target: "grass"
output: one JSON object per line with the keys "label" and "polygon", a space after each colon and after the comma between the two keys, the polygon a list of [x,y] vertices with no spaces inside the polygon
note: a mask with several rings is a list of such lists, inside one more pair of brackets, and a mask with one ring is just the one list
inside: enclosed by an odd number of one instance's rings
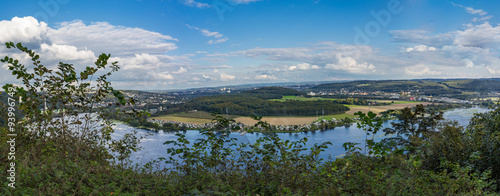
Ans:
{"label": "grass", "polygon": [[381,103],[385,103],[398,104],[416,103],[422,102],[420,101],[408,101],[392,100],[366,100],[369,101]]}
{"label": "grass", "polygon": [[476,92],[472,92],[464,91],[461,93],[464,95],[477,95],[480,93]]}
{"label": "grass", "polygon": [[166,116],[153,117],[153,119],[168,121],[182,122],[186,123],[197,124],[202,124],[209,123],[212,121],[208,119],[193,118],[185,117],[170,116],[166,115]]}
{"label": "grass", "polygon": [[500,99],[499,97],[487,97],[483,98],[477,98],[474,100],[484,100],[482,101],[488,100],[495,101],[499,101]]}
{"label": "grass", "polygon": [[328,120],[332,120],[332,118],[338,119],[337,120],[346,118],[346,117],[350,118],[354,118],[357,117],[357,116],[349,114],[343,113],[345,114],[338,114],[330,115],[322,116],[317,119],[317,121],[319,121],[323,119]]}
{"label": "grass", "polygon": [[367,113],[371,111],[378,114],[378,113],[391,109],[395,110],[400,109],[402,109],[406,107],[412,107],[421,104],[425,105],[430,104],[429,102],[409,101],[401,101],[396,104],[387,105],[381,106],[366,106],[348,105],[344,105],[350,108],[351,109],[345,113],[349,114],[353,114],[359,111],[366,113]]}
{"label": "grass", "polygon": [[[203,124],[212,122],[213,117],[210,113],[201,111],[198,111],[194,112],[185,112],[166,115],[164,115],[156,117],[152,117],[153,119],[169,121],[183,122],[187,123],[198,124]],[[232,115],[228,115],[222,114],[223,117],[233,119],[238,117],[240,116]]]}
{"label": "grass", "polygon": [[415,103],[419,103],[422,101],[394,101],[393,105],[394,104],[402,104]]}
{"label": "grass", "polygon": [[[310,124],[315,121],[318,117],[296,117],[284,116],[278,117],[280,116],[275,116],[273,117],[263,117],[262,120],[267,122],[272,125],[293,125]],[[234,119],[238,122],[240,122],[247,125],[253,125],[258,122],[257,121],[249,117],[241,117]]]}
{"label": "grass", "polygon": [[327,100],[337,100],[332,98],[314,97],[309,97],[291,96],[284,96],[280,99],[270,99],[270,101],[278,101],[282,102],[287,101],[310,101]]}

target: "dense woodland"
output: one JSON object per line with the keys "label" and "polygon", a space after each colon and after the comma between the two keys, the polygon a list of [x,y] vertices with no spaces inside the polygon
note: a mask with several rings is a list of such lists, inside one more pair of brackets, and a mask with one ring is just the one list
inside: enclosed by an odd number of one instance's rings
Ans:
{"label": "dense woodland", "polygon": [[[0,188],[1,195],[381,195],[483,195],[500,193],[500,105],[493,106],[491,111],[473,116],[468,127],[461,127],[455,122],[443,121],[440,113],[425,115],[425,108],[421,105],[413,109],[407,108],[402,110],[398,121],[393,123],[391,128],[381,129],[382,120],[374,114],[358,114],[361,119],[357,125],[366,132],[365,144],[345,143],[346,156],[332,160],[323,160],[318,157],[322,150],[331,146],[330,141],[305,148],[306,138],[295,141],[285,141],[272,134],[266,134],[254,143],[237,144],[226,134],[216,133],[227,131],[231,121],[220,116],[215,118],[218,125],[212,130],[199,132],[206,137],[196,141],[190,141],[180,132],[175,140],[165,142],[175,146],[165,149],[168,155],[141,165],[131,165],[130,153],[139,149],[137,145],[142,137],[132,132],[118,140],[111,138],[113,127],[107,113],[100,112],[95,116],[81,117],[75,121],[54,118],[54,113],[40,111],[38,106],[46,100],[54,107],[64,101],[59,107],[68,110],[76,108],[80,111],[92,110],[83,103],[98,101],[108,94],[113,94],[120,105],[134,104],[132,100],[125,100],[121,94],[112,88],[106,77],[89,77],[106,68],[111,68],[111,73],[118,70],[116,62],[108,64],[110,55],[101,54],[94,65],[77,74],[70,64],[59,64],[58,69],[50,70],[40,64],[35,53],[19,44],[7,43],[8,48],[16,48],[31,56],[37,71],[28,73],[26,68],[7,56],[2,62],[8,63],[15,76],[21,78],[26,87],[22,89],[7,85],[3,87],[15,92],[13,98],[22,97],[23,103],[15,107],[17,111],[22,111],[15,124],[15,159],[9,159],[6,153],[0,154],[0,168],[4,171],[15,169],[15,188],[9,187],[6,172],[0,172],[0,178],[4,180]],[[4,121],[0,126],[0,152],[12,151],[12,147],[4,144],[11,140],[9,126]],[[95,87],[100,93],[93,96],[84,95],[89,78],[97,78],[100,85]],[[372,137],[375,132],[385,132],[393,136],[376,143]],[[3,102],[0,106],[0,114],[3,118],[13,112]],[[39,94],[37,89],[43,87],[51,90],[54,94]],[[57,114],[63,117],[76,117],[80,114],[68,112]],[[169,169],[162,167],[160,163],[172,165]],[[259,122],[264,129],[270,126],[264,122]],[[97,122],[102,126],[89,126]],[[31,126],[31,131],[25,128]]]}
{"label": "dense woodland", "polygon": [[272,101],[269,99],[280,99],[286,95],[304,96],[304,93],[292,89],[277,87],[266,87],[234,94],[207,96],[195,98],[190,100],[183,105],[179,106],[180,110],[188,111],[193,110],[198,110],[212,113],[212,112],[235,115],[247,116],[252,114],[266,116],[313,116],[324,113],[326,115],[343,113],[350,109],[333,101],[285,101],[281,102],[277,101]]}

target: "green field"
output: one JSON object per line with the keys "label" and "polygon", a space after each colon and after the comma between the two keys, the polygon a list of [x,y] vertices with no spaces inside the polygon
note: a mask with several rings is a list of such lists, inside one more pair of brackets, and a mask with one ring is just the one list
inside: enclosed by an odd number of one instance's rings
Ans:
{"label": "green field", "polygon": [[419,103],[422,101],[393,101],[395,102],[391,104],[402,104],[415,103]]}
{"label": "green field", "polygon": [[382,103],[400,104],[414,103],[418,103],[422,101],[407,101],[391,100],[366,100],[368,101]]}
{"label": "green field", "polygon": [[328,120],[332,120],[332,118],[338,119],[337,120],[346,118],[346,117],[350,118],[354,118],[358,116],[354,115],[343,113],[345,114],[338,114],[330,115],[322,116],[317,119],[317,121],[319,121],[323,119]]}
{"label": "green field", "polygon": [[309,97],[293,96],[284,96],[280,99],[270,99],[270,101],[282,101],[280,102],[287,101],[310,101],[327,100],[336,100],[332,98],[313,97]]}
{"label": "green field", "polygon": [[[185,112],[166,115],[159,116],[155,117],[152,117],[153,119],[169,121],[183,122],[187,123],[200,124],[210,123],[213,118],[210,113],[201,111],[197,111],[195,112]],[[229,115],[221,114],[222,117],[233,119],[238,117],[240,116],[233,115]]]}

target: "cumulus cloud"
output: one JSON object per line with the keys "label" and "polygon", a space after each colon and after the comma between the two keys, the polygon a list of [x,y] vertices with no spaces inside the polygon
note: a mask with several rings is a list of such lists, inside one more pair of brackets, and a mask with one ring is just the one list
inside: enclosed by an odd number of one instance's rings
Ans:
{"label": "cumulus cloud", "polygon": [[175,74],[179,74],[187,72],[187,69],[183,67],[180,67],[178,71],[172,72]]}
{"label": "cumulus cloud", "polygon": [[0,21],[0,38],[0,43],[11,42],[15,43],[20,42],[29,47],[34,49],[39,48],[42,43],[47,42],[48,39],[46,34],[49,29],[45,22],[38,22],[34,17],[29,16],[24,18],[15,17],[10,20],[4,20]]}
{"label": "cumulus cloud", "polygon": [[87,48],[99,53],[111,53],[114,55],[132,55],[138,53],[148,53],[161,54],[178,48],[172,41],[176,41],[178,40],[168,35],[164,35],[156,32],[149,31],[139,28],[133,28],[121,26],[115,26],[105,22],[96,22],[89,25],[84,24],[82,21],[77,20],[70,22],[62,22],[57,29],[49,29],[47,34],[53,43],[64,45],[72,45],[81,48]]}
{"label": "cumulus cloud", "polygon": [[290,70],[304,70],[315,69],[319,69],[319,66],[315,65],[312,65],[308,63],[303,63],[293,66],[291,66],[287,69]]}
{"label": "cumulus cloud", "polygon": [[263,74],[261,75],[257,75],[256,74],[255,79],[260,80],[274,80],[278,79],[275,77],[276,76]]}
{"label": "cumulus cloud", "polygon": [[114,58],[111,60],[119,61],[122,65],[124,70],[131,69],[136,69],[140,68],[145,69],[152,69],[157,68],[160,62],[158,56],[153,55],[145,53],[141,53],[143,54],[137,54],[136,53],[134,57],[120,58]]}
{"label": "cumulus cloud", "polygon": [[236,76],[230,75],[225,73],[221,73],[220,75],[220,79],[223,81],[227,81],[232,80],[236,78]]}
{"label": "cumulus cloud", "polygon": [[161,78],[160,79],[172,80],[175,78],[170,74],[164,73],[160,73],[157,75]]}
{"label": "cumulus cloud", "polygon": [[491,75],[500,75],[500,70],[498,70],[488,67],[486,67],[486,68]]}
{"label": "cumulus cloud", "polygon": [[414,66],[405,68],[405,73],[411,76],[435,76],[441,74],[441,72],[430,70],[430,68],[426,66],[422,65],[418,65]]}
{"label": "cumulus cloud", "polygon": [[491,26],[487,21],[485,23],[478,25],[471,26],[471,27],[464,30],[457,31],[455,37],[454,44],[459,45],[477,47],[485,48],[490,47],[496,47],[500,46],[500,26],[494,26],[496,27]]}
{"label": "cumulus cloud", "polygon": [[340,55],[337,56],[338,62],[336,63],[325,64],[325,68],[329,69],[346,71],[352,73],[362,73],[375,72],[375,66],[372,64],[368,64],[367,62],[359,63],[353,58],[351,57],[344,57]]}
{"label": "cumulus cloud", "polygon": [[474,62],[471,62],[473,61],[467,58],[465,59],[462,60],[462,61],[467,68],[471,68],[475,67]]}
{"label": "cumulus cloud", "polygon": [[425,45],[416,45],[418,46],[406,48],[404,51],[407,52],[420,52],[430,51],[434,51],[438,50],[434,47],[429,47]]}
{"label": "cumulus cloud", "polygon": [[66,61],[71,60],[77,60],[92,61],[96,59],[96,57],[92,51],[88,50],[78,50],[76,47],[68,45],[61,45],[55,44],[49,45],[45,43],[44,43],[40,45],[41,49],[41,53],[44,58],[53,59],[58,59]]}

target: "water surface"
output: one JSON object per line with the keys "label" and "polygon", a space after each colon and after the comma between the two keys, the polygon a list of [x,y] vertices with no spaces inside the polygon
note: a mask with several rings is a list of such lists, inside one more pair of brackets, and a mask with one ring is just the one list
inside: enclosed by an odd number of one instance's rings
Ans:
{"label": "water surface", "polygon": [[[331,142],[331,146],[319,155],[325,159],[339,157],[345,154],[345,149],[341,146],[346,142],[352,142],[361,143],[357,146],[364,149],[365,134],[364,130],[358,129],[354,123],[350,128],[340,127],[324,131],[319,131],[299,133],[277,133],[281,139],[293,141],[297,141],[304,137],[308,137],[307,147],[309,148],[316,143]],[[123,137],[123,135],[133,130],[137,130],[139,135],[143,135],[147,133],[153,133],[141,141],[140,145],[143,149],[132,154],[132,160],[136,163],[142,164],[160,157],[168,157],[166,150],[174,145],[164,145],[164,142],[176,139],[175,133],[157,133],[146,130],[134,128],[124,124],[116,124],[115,131],[112,136],[116,139]],[[461,126],[466,126],[474,113],[489,111],[487,108],[475,108],[447,110],[444,114],[445,119],[458,121]],[[249,133],[242,135],[239,133],[231,133],[229,137],[236,138],[238,143],[245,142],[253,143],[264,134],[260,133]],[[204,137],[196,130],[189,130],[184,133],[187,139],[192,142]],[[383,133],[380,133],[375,136],[375,140],[378,141],[384,137]],[[383,124],[384,127],[389,127],[393,121],[388,121]]]}

